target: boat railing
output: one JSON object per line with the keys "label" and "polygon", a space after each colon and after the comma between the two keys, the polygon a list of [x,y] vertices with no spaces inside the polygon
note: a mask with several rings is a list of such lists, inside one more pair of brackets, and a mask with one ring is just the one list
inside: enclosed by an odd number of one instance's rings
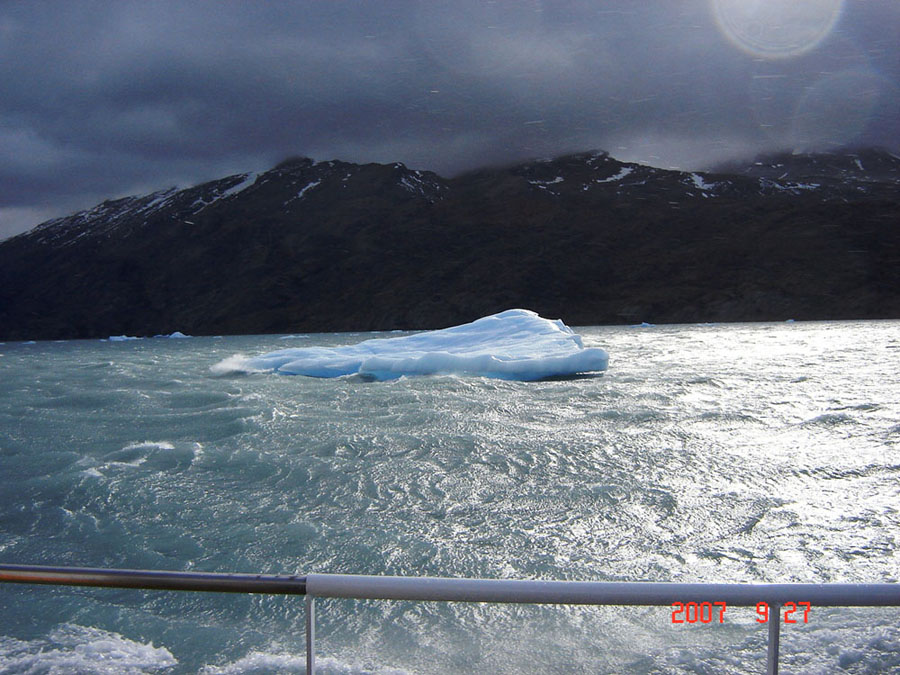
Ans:
{"label": "boat railing", "polygon": [[337,598],[457,602],[660,606],[683,607],[686,619],[690,622],[690,606],[694,608],[694,623],[705,614],[711,621],[714,613],[728,606],[765,606],[768,627],[766,673],[777,674],[782,609],[793,605],[793,611],[808,611],[810,607],[900,607],[900,584],[890,583],[861,584],[843,583],[824,584],[792,583],[763,584],[745,583],[606,582],[375,576],[336,574],[277,575],[158,571],[0,564],[0,582],[164,590],[305,595],[306,651],[307,673],[315,673],[315,598]]}

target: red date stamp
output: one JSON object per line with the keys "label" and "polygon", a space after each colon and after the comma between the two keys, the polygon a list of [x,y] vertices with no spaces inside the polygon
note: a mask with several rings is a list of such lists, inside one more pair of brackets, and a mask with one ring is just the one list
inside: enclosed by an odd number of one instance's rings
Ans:
{"label": "red date stamp", "polygon": [[718,613],[718,623],[724,623],[724,617],[726,609],[726,602],[714,602],[716,603],[705,602],[699,603],[693,602],[684,603],[676,602],[672,604],[673,609],[672,614],[672,623],[711,623],[713,620],[713,614]]}
{"label": "red date stamp", "polygon": [[[684,603],[675,601],[672,605],[671,623],[675,624],[686,623],[694,624],[699,623],[723,623],[727,606],[725,602],[692,602]],[[787,602],[780,608],[784,611],[783,622],[787,624],[794,624],[799,622],[800,616],[797,612],[802,611],[802,623],[808,623],[810,611],[812,606],[810,602]],[[768,603],[760,602],[756,604],[757,623],[767,623],[770,617],[770,609]]]}
{"label": "red date stamp", "polygon": [[[811,608],[811,602],[787,602],[781,607],[784,611],[783,622],[789,624],[798,623],[798,618],[792,616],[801,608],[803,608],[803,623],[808,623],[809,615]],[[769,618],[769,606],[764,601],[756,604],[757,623],[766,623]]]}

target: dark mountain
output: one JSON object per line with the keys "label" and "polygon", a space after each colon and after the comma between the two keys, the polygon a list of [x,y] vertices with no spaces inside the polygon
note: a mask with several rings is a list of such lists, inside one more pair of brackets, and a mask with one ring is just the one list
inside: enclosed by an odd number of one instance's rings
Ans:
{"label": "dark mountain", "polygon": [[727,164],[719,168],[720,172],[737,174],[782,182],[788,182],[813,187],[824,187],[845,192],[866,192],[872,189],[878,189],[880,183],[895,188],[900,184],[900,157],[881,149],[864,148],[856,150],[846,150],[841,152],[809,154],[803,153],[782,153],[757,157],[753,163],[746,165],[738,163]]}
{"label": "dark mountain", "polygon": [[402,166],[291,159],[260,175],[237,175],[187,189],[108,201],[88,211],[45,223],[0,245],[0,339],[45,339],[171,333],[208,334],[432,328],[454,324],[518,305],[575,325],[612,323],[871,318],[900,318],[900,159],[880,150],[828,155],[779,155],[709,173],[685,173],[620,162],[601,152],[476,171],[451,179]]}

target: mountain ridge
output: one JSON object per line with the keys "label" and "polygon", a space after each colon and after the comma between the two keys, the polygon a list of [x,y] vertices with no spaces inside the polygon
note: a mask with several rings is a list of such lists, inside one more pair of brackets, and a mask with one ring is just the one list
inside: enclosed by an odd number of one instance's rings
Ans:
{"label": "mountain ridge", "polygon": [[438,328],[518,305],[572,324],[840,318],[900,318],[898,215],[899,158],[886,151],[863,149],[824,155],[775,155],[709,172],[684,172],[619,161],[599,150],[467,172],[451,178],[394,164],[360,164],[293,157],[260,174],[237,174],[190,187],[106,201],[88,210],[49,221],[0,244],[0,340],[169,334],[175,330],[195,334]]}

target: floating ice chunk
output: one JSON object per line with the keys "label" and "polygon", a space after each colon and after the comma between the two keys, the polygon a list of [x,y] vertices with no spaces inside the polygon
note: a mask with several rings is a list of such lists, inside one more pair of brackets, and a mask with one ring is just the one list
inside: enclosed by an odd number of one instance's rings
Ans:
{"label": "floating ice chunk", "polygon": [[172,333],[167,335],[163,334],[159,334],[154,336],[156,338],[173,338],[177,339],[184,338],[189,338],[193,336],[184,334],[180,331],[176,331]]}
{"label": "floating ice chunk", "polygon": [[109,336],[108,341],[112,342],[133,340],[137,340],[142,339],[139,337],[123,335],[118,335],[116,336]]}
{"label": "floating ice chunk", "polygon": [[609,356],[602,348],[585,348],[581,338],[561,321],[546,320],[530,310],[512,309],[459,326],[401,337],[371,339],[352,345],[330,348],[315,347],[284,349],[250,358],[234,356],[214,365],[211,370],[217,374],[266,371],[326,378],[357,374],[380,380],[393,379],[405,375],[452,373],[525,381],[606,370]]}

